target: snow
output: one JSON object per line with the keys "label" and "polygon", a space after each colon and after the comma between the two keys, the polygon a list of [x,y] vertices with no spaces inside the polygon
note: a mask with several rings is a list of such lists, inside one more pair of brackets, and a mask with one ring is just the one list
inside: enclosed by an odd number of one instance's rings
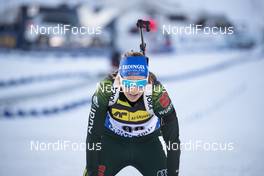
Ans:
{"label": "snow", "polygon": [[[233,150],[227,151],[210,151],[202,150],[194,151],[182,150],[180,170],[181,175],[209,176],[228,175],[232,176],[241,175],[261,175],[264,171],[263,164],[264,145],[261,141],[263,137],[263,98],[264,81],[262,77],[264,70],[264,55],[256,51],[228,50],[224,51],[212,51],[208,53],[170,54],[150,55],[150,69],[157,74],[166,87],[177,111],[180,127],[180,140],[184,143],[201,141],[207,143],[217,142],[223,144],[233,143]],[[64,141],[72,143],[84,143],[86,138],[87,122],[89,111],[89,104],[69,111],[47,116],[16,118],[0,118],[0,136],[1,140],[0,151],[0,175],[36,175],[40,176],[48,175],[53,176],[62,175],[66,176],[81,175],[85,166],[85,150],[81,149],[76,151],[69,147],[64,151],[39,151],[31,150],[31,142],[34,141],[54,143]],[[108,59],[103,57],[75,58],[48,56],[43,55],[40,57],[32,56],[29,52],[22,55],[11,53],[0,53],[0,81],[5,80],[30,76],[49,75],[61,73],[77,73],[82,72],[89,73],[92,77],[72,77],[40,82],[14,87],[0,87],[0,109],[7,107],[14,109],[40,108],[72,101],[91,96],[95,88],[96,82],[100,80],[100,74],[110,71]],[[132,176],[140,175],[133,167],[129,166],[120,171],[119,176]],[[66,91],[65,87],[70,87]]]}
{"label": "snow", "polygon": [[[263,175],[264,169],[263,165],[264,145],[260,140],[264,138],[263,127],[264,71],[264,57],[263,50],[215,50],[199,49],[201,52],[191,52],[187,51],[168,54],[150,55],[150,68],[164,84],[169,93],[177,112],[180,126],[180,138],[183,143],[219,143],[223,145],[232,144],[234,150],[222,151],[208,151],[201,149],[194,151],[186,149],[182,151],[180,169],[181,175],[210,176],[236,176],[251,175],[258,176]],[[60,175],[69,176],[81,175],[85,166],[85,149],[75,150],[69,146],[64,150],[58,151],[54,150],[40,151],[31,150],[31,142],[54,143],[68,142],[72,144],[81,144],[85,142],[90,105],[80,106],[74,109],[46,116],[6,118],[1,116],[4,109],[8,109],[12,111],[49,108],[91,97],[97,83],[105,73],[110,70],[108,57],[79,57],[58,56],[51,54],[18,53],[13,51],[9,53],[0,52],[0,82],[15,79],[64,75],[58,79],[44,80],[16,86],[0,87],[0,175],[16,176],[21,175],[56,176]],[[214,14],[224,14],[234,22],[245,24],[256,31],[263,30],[263,10],[264,4],[262,0],[237,0],[231,1],[207,0],[202,3],[192,0],[181,0],[177,2],[188,13],[206,12]],[[67,1],[55,0],[42,1],[36,0],[12,0],[1,4],[0,12],[9,7],[15,7],[21,3],[30,2],[49,4],[59,4]],[[107,3],[117,5],[122,13],[132,6],[138,8],[139,1],[129,3],[112,0]],[[129,165],[116,175],[121,176],[136,176],[141,174]],[[138,45],[132,45],[135,38],[131,37],[130,42],[122,47],[138,49]],[[158,2],[174,9],[174,1]],[[76,4],[81,0],[67,3]],[[146,4],[152,4],[152,1],[147,1]]]}
{"label": "snow", "polygon": [[219,142],[226,143],[230,142],[234,143],[234,151],[222,152],[187,152],[183,153],[182,158],[181,167],[183,175],[262,175],[263,167],[259,164],[264,162],[260,156],[263,155],[264,147],[260,140],[263,136],[261,125],[263,121],[262,117],[263,113],[262,107],[263,101],[263,94],[261,93],[264,87],[264,83],[261,77],[263,70],[263,61],[258,61],[240,65],[228,70],[225,70],[218,73],[208,75],[203,78],[198,78],[190,81],[172,85],[169,87],[174,87],[172,94],[179,117],[182,130],[181,135],[182,141],[195,140],[200,140],[212,142]]}

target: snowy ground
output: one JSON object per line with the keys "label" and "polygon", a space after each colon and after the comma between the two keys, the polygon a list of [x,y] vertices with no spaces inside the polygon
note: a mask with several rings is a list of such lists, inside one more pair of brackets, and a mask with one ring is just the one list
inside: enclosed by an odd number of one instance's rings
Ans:
{"label": "snowy ground", "polygon": [[[263,165],[264,145],[261,141],[264,136],[262,124],[264,111],[263,107],[264,73],[264,54],[254,50],[255,51],[222,51],[206,53],[197,53],[177,55],[151,55],[151,70],[156,73],[166,87],[176,108],[179,119],[181,140],[184,143],[195,143],[199,141],[203,143],[219,143],[223,146],[231,143],[233,150],[228,151],[208,151],[201,149],[195,151],[183,150],[181,157],[181,175],[194,176],[216,176],[220,175],[231,176],[251,175],[258,176],[263,175],[264,170]],[[32,151],[30,142],[34,141],[54,143],[64,141],[72,143],[85,143],[89,104],[75,109],[47,116],[31,117],[4,118],[2,112],[6,109],[13,111],[20,109],[26,110],[31,109],[42,109],[89,97],[94,90],[96,81],[100,81],[98,76],[105,72],[109,71],[109,61],[105,58],[99,58],[93,57],[88,59],[82,58],[77,59],[64,57],[59,59],[51,56],[39,58],[35,58],[30,55],[8,54],[0,53],[0,82],[23,77],[52,75],[70,73],[85,73],[91,76],[64,77],[59,79],[44,81],[38,81],[28,84],[11,87],[0,87],[0,136],[1,140],[0,149],[0,175],[7,175],[12,176],[21,175],[56,176],[60,175],[69,176],[81,175],[85,164],[85,150],[74,151],[69,147],[64,151]],[[131,167],[127,167],[118,174],[118,176],[135,176],[139,173]]]}

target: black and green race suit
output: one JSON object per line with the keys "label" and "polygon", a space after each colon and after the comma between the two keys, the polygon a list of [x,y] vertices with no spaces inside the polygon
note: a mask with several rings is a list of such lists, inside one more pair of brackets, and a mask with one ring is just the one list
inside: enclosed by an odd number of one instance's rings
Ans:
{"label": "black and green race suit", "polygon": [[[175,110],[169,97],[163,85],[155,79],[154,74],[150,73],[152,79],[149,91],[145,91],[143,95],[135,102],[130,102],[124,95],[122,91],[115,86],[115,75],[110,75],[101,82],[92,98],[91,112],[89,116],[86,146],[86,167],[84,175],[93,176],[114,176],[124,167],[130,165],[136,168],[145,176],[177,176],[179,168],[180,149],[179,132],[178,122]],[[162,135],[166,145],[167,157],[165,153],[158,137]],[[168,146],[173,144],[179,146],[173,149]]]}

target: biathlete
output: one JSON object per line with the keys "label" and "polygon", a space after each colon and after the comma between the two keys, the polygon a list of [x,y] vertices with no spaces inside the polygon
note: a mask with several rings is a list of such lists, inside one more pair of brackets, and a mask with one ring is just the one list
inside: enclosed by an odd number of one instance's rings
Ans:
{"label": "biathlete", "polygon": [[[86,176],[114,176],[123,168],[129,165],[134,167],[144,176],[177,176],[179,173],[180,147],[175,147],[175,145],[180,146],[179,133],[179,127],[176,112],[167,92],[162,84],[157,80],[155,75],[149,71],[148,58],[140,52],[129,52],[121,59],[119,69],[100,82],[92,98],[92,103],[88,123],[86,146],[86,168],[84,174]],[[162,136],[166,144],[167,156],[158,137]],[[173,149],[168,145],[174,145]]]}

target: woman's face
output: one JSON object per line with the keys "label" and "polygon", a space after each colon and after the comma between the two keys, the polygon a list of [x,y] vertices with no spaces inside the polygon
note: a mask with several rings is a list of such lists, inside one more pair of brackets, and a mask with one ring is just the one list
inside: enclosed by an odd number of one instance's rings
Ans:
{"label": "woman's face", "polygon": [[[126,96],[128,100],[132,102],[136,102],[142,95],[144,92],[144,88],[142,87],[133,86],[128,88],[129,87],[123,87],[125,86],[121,84],[122,86],[123,92],[124,90],[124,95]],[[129,77],[125,77],[122,79],[133,80],[141,80],[146,78],[143,76],[127,76]]]}

